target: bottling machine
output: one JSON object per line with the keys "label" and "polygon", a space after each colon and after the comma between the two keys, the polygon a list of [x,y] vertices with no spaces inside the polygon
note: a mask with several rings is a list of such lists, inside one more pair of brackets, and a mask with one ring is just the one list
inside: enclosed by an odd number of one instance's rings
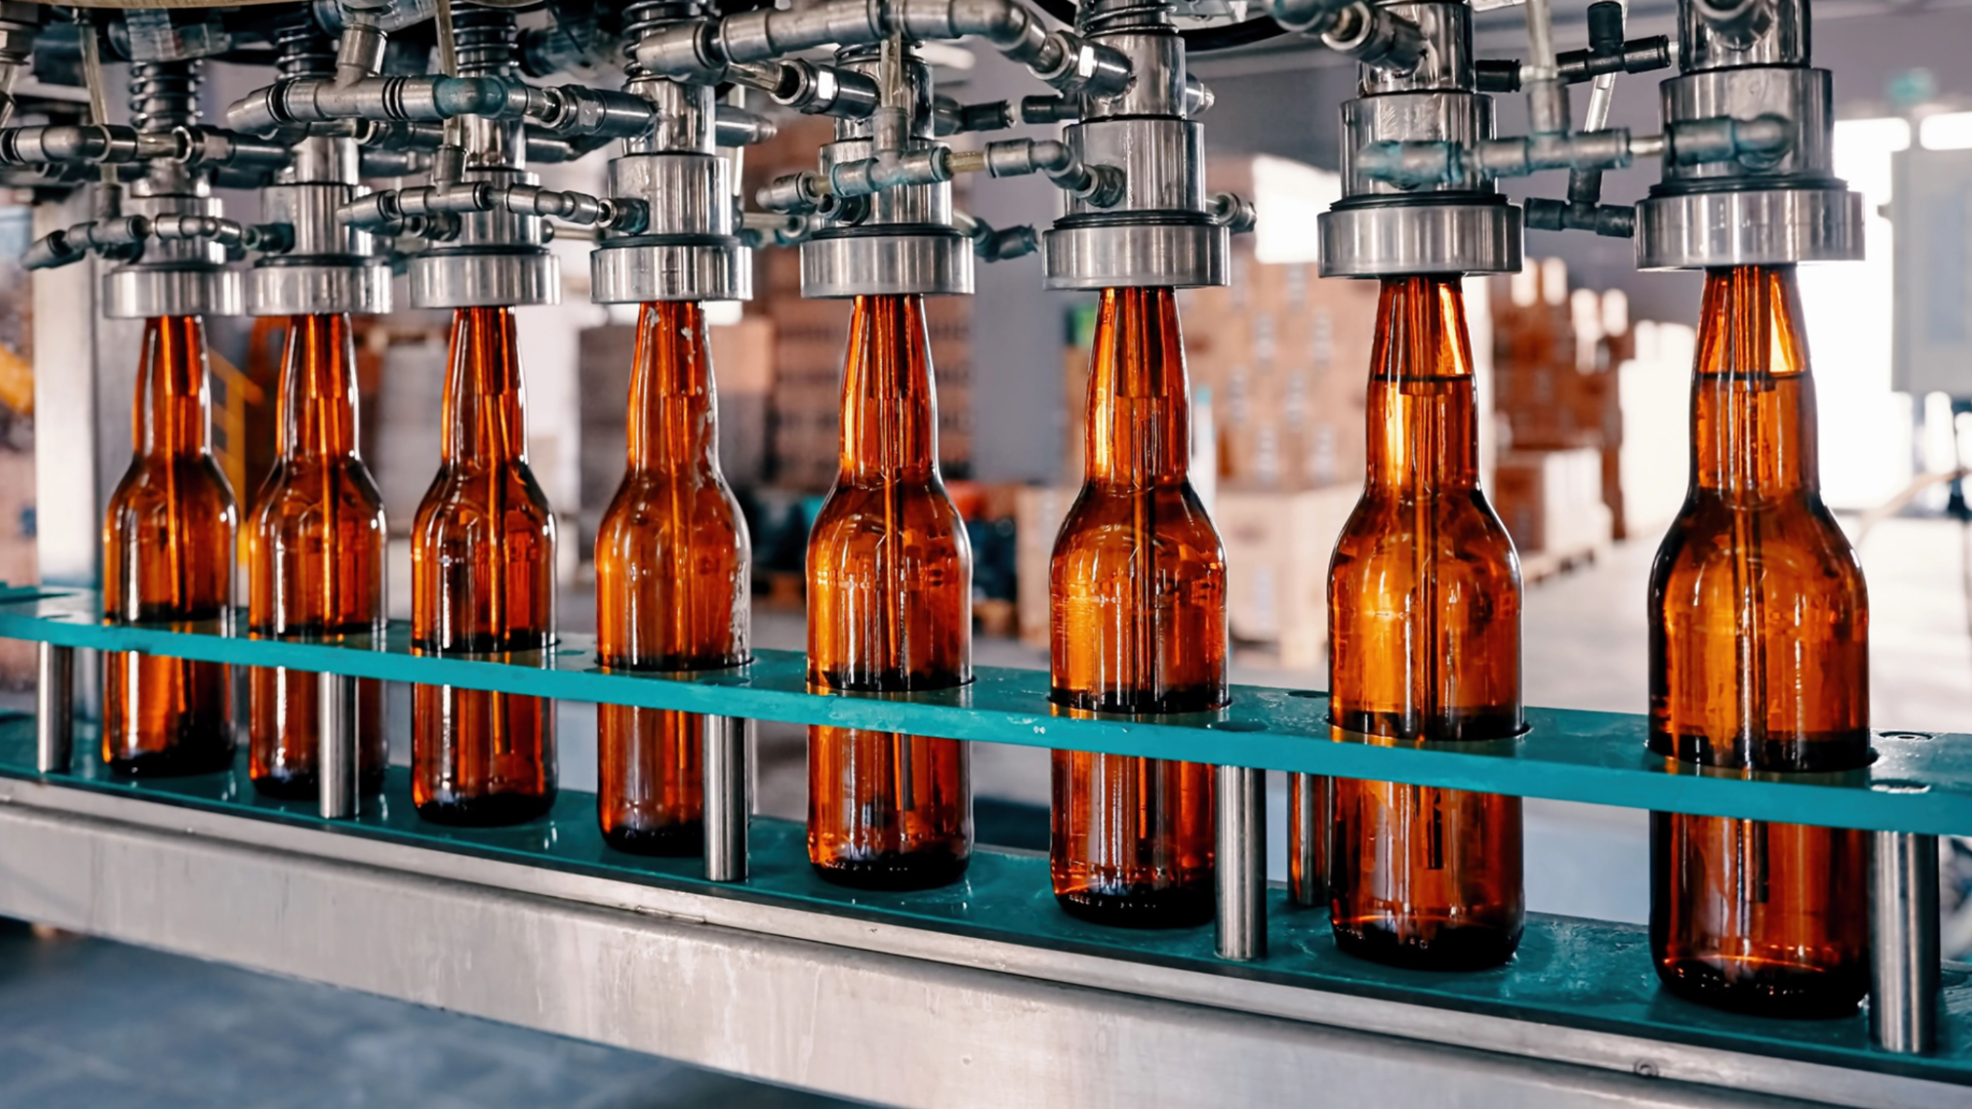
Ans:
{"label": "bottling machine", "polygon": [[[1972,983],[1938,955],[1937,836],[1972,834],[1972,745],[1964,735],[1875,731],[1866,766],[1792,772],[1705,764],[1657,749],[1646,717],[1532,708],[1504,739],[1386,742],[1346,729],[1318,690],[1233,687],[1222,703],[1146,712],[1069,711],[1041,673],[978,667],[966,684],[895,691],[818,688],[801,653],[757,650],[741,665],[639,670],[546,623],[522,636],[454,637],[396,622],[303,636],[255,629],[232,613],[105,602],[139,587],[101,580],[102,520],[55,499],[102,434],[92,397],[94,319],[374,314],[394,304],[499,314],[563,295],[553,236],[591,241],[589,295],[600,305],[748,299],[756,250],[798,249],[804,297],[968,295],[976,267],[1036,253],[1049,289],[1159,289],[1227,283],[1229,239],[1255,222],[1247,200],[1205,190],[1202,127],[1213,98],[1186,55],[1299,34],[1360,66],[1360,93],[1342,106],[1342,197],[1320,218],[1322,276],[1367,279],[1517,272],[1526,226],[1633,239],[1639,268],[1719,270],[1860,259],[1861,198],[1833,175],[1830,74],[1813,66],[1807,0],[1678,0],[1676,36],[1628,37],[1620,3],[1589,5],[1587,48],[1557,51],[1549,0],[1525,0],[1525,58],[1476,58],[1472,15],[1514,0],[1267,0],[1253,12],[1207,0],[815,0],[783,7],[711,0],[314,0],[212,7],[175,3],[61,7],[4,0],[0,29],[0,183],[33,192],[42,584],[0,588],[0,635],[38,643],[37,712],[0,717],[0,913],[659,1054],[759,1079],[898,1105],[1764,1105],[1797,1102],[1912,1108],[1972,1103]],[[1854,1016],[1799,1021],[1705,1008],[1658,988],[1647,932],[1629,925],[1531,914],[1506,965],[1455,973],[1387,966],[1338,952],[1315,880],[1328,845],[1317,821],[1297,817],[1292,886],[1266,882],[1264,770],[1294,774],[1297,809],[1337,778],[1866,832],[1869,998]],[[798,825],[751,815],[747,719],[1211,765],[1212,928],[1126,929],[1058,912],[1043,858],[981,846],[961,881],[928,890],[857,889],[817,878]],[[392,767],[366,791],[359,689],[386,680],[443,691],[448,713],[513,712],[555,697],[701,717],[702,859],[643,856],[606,846],[591,795],[554,790],[552,733],[533,750],[542,818],[493,827],[430,820],[428,767]],[[312,800],[257,792],[246,770],[155,778],[100,757],[78,655],[261,669],[317,683]],[[1004,54],[1040,83],[1019,103],[966,104],[938,91],[917,46],[953,39]],[[740,151],[775,132],[749,99],[836,121],[812,168],[738,196]],[[991,226],[954,206],[953,179],[1035,174],[1059,188],[1061,215],[1047,228]],[[1606,125],[1616,77],[1661,70],[1661,127],[1648,135]],[[268,82],[219,111],[200,111],[200,72],[211,62],[264,66]],[[606,196],[543,187],[530,169],[609,148]],[[1603,194],[1602,174],[1642,161],[1662,170],[1634,205]],[[1565,170],[1561,195],[1510,203],[1498,180]],[[493,552],[504,591],[531,543],[554,541],[549,523]],[[1527,134],[1498,135],[1493,106],[1508,94],[1525,99]],[[258,223],[229,218],[214,189],[257,190]],[[1062,126],[1054,138],[992,138],[1016,123]],[[127,74],[128,123],[112,122],[113,75]],[[1568,92],[1590,86],[1579,126]]]}

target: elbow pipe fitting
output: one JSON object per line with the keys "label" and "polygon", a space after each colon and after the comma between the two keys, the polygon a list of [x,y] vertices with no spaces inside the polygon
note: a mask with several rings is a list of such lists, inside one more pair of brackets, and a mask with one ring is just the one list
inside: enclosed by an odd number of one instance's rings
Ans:
{"label": "elbow pipe fitting", "polygon": [[1771,0],[1691,0],[1693,9],[1714,33],[1733,45],[1742,49],[1751,45],[1772,24],[1773,12]]}
{"label": "elbow pipe fitting", "polygon": [[1233,233],[1247,233],[1253,231],[1257,223],[1257,211],[1253,203],[1233,193],[1217,193],[1207,203],[1207,215],[1212,223],[1225,227]]}
{"label": "elbow pipe fitting", "polygon": [[720,20],[678,25],[645,35],[632,50],[639,64],[653,74],[704,83],[723,81],[731,65],[765,61],[823,45],[871,45],[898,31],[922,39],[984,38],[1007,57],[1030,67],[1042,80],[1061,90],[1107,94],[1120,91],[1130,83],[1129,59],[1112,48],[1087,43],[1067,31],[1047,32],[1039,16],[1013,0],[829,0],[798,10],[765,9],[733,15]]}
{"label": "elbow pipe fitting", "polygon": [[961,104],[951,97],[940,95],[933,99],[934,134],[941,136],[961,133],[1003,130],[1014,126],[1013,113],[1008,102],[1003,100],[974,104]]}
{"label": "elbow pipe fitting", "polygon": [[1416,68],[1423,56],[1424,40],[1419,26],[1382,7],[1372,7],[1364,0],[1355,0],[1336,12],[1320,36],[1324,45],[1367,66],[1395,73],[1408,73]]}
{"label": "elbow pipe fitting", "polygon": [[[764,67],[772,75],[764,74],[762,85],[776,103],[807,114],[859,120],[869,118],[880,104],[880,94],[875,80],[866,74],[799,59],[792,59]],[[741,66],[733,66],[735,79],[747,80],[740,72]]]}
{"label": "elbow pipe fitting", "polygon": [[1319,36],[1328,31],[1343,8],[1348,7],[1348,0],[1268,0],[1265,6],[1269,16],[1282,27],[1294,32]]}
{"label": "elbow pipe fitting", "polygon": [[987,173],[995,178],[1041,172],[1057,186],[1098,208],[1112,207],[1123,198],[1126,183],[1121,169],[1106,165],[1090,166],[1081,161],[1068,145],[1057,140],[1022,140],[989,143],[979,156]]}

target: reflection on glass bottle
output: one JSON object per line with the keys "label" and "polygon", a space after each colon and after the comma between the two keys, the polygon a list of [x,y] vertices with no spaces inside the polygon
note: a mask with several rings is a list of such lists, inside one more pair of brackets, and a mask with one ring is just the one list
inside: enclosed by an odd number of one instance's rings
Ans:
{"label": "reflection on glass bottle", "polygon": [[[1710,271],[1706,280],[1693,387],[1692,481],[1685,504],[1658,552],[1651,584],[1651,746],[1657,753],[1706,766],[1770,773],[1859,768],[1868,762],[1867,599],[1862,573],[1846,538],[1819,496],[1814,400],[1792,267],[1745,267]],[[1832,1016],[1852,1012],[1869,986],[1866,835],[1859,831],[1663,813],[1652,813],[1652,946],[1659,977],[1674,991],[1707,1004],[1783,1016]]]}
{"label": "reflection on glass bottle", "polygon": [[[1519,567],[1510,538],[1479,488],[1474,384],[1460,281],[1451,275],[1386,279],[1382,286],[1368,393],[1368,457],[1365,490],[1338,540],[1329,581],[1332,724],[1382,743],[1494,740],[1514,736],[1521,728]],[[1524,927],[1521,804],[1519,798],[1384,782],[1336,779],[1329,882],[1332,929],[1342,950],[1379,961],[1436,969],[1469,969],[1496,965],[1512,957]]]}
{"label": "reflection on glass bottle", "polygon": [[[844,376],[838,477],[813,526],[807,552],[809,685],[817,691],[900,692],[951,688],[971,680],[971,552],[965,527],[943,484],[937,464],[936,407],[921,296],[865,296],[855,300]],[[968,747],[964,742],[858,729],[810,727],[808,844],[810,860],[825,879],[868,888],[924,888],[954,882],[968,865],[973,838]]]}
{"label": "reflection on glass bottle", "polygon": [[[750,616],[749,540],[743,516],[719,468],[715,390],[702,307],[696,302],[652,302],[641,309],[628,405],[626,474],[602,519],[595,543],[598,654],[609,668],[675,671],[724,668],[746,661]],[[599,713],[599,816],[605,840],[619,849],[645,854],[692,855],[703,850],[702,750],[705,717],[686,713],[602,704]]]}
{"label": "reflection on glass bottle", "polygon": [[[544,650],[551,643],[554,621],[556,531],[554,519],[526,460],[523,387],[511,308],[489,307],[456,310],[444,394],[441,469],[420,505],[413,528],[413,647],[420,652],[485,654]],[[413,799],[421,816],[442,823],[482,825],[517,823],[547,813],[556,793],[554,702],[535,697],[418,684],[413,699]]]}
{"label": "reflection on glass bottle", "polygon": [[[1190,439],[1188,381],[1174,293],[1168,288],[1111,288],[1101,294],[1089,390],[1085,484],[1058,534],[1051,561],[1052,700],[1070,711],[1143,715],[1217,709],[1228,701],[1225,563],[1220,539],[1188,479]],[[1051,873],[1057,901],[1076,916],[1112,924],[1156,927],[1204,923],[1214,914],[1214,806],[1212,766],[1195,763],[1056,750],[1053,754]]]}
{"label": "reflection on glass bottle", "polygon": [[[146,320],[133,415],[133,460],[109,501],[104,524],[103,612],[108,623],[230,624],[237,522],[233,492],[211,453],[207,351],[200,317],[156,317]],[[105,654],[102,758],[112,769],[129,774],[162,776],[204,773],[228,768],[234,750],[230,719],[230,677],[227,665],[130,652]]]}
{"label": "reflection on glass bottle", "polygon": [[[247,528],[250,630],[255,636],[316,641],[381,633],[385,619],[384,567],[386,533],[382,499],[358,449],[358,389],[351,325],[347,314],[295,316],[289,319],[278,403],[278,457],[257,496]],[[249,759],[251,779],[262,793],[279,797],[314,797],[318,788],[319,693],[317,673],[258,666],[250,671]],[[381,682],[357,681],[356,741],[361,790],[380,790],[387,757]]]}

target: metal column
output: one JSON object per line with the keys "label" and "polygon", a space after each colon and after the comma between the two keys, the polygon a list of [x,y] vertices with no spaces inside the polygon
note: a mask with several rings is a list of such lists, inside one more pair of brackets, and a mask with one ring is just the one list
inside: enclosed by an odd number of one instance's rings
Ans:
{"label": "metal column", "polygon": [[1937,1031],[1940,970],[1939,850],[1937,836],[1873,831],[1871,835],[1870,893],[1869,898],[1872,985],[1868,1016],[1873,1040],[1886,1051],[1908,1054],[1922,1054],[1934,1048]]}
{"label": "metal column", "polygon": [[37,646],[36,733],[37,744],[36,757],[37,769],[44,774],[67,773],[71,766],[74,704],[74,649],[41,642]]}
{"label": "metal column", "polygon": [[704,864],[706,877],[712,881],[741,882],[747,878],[748,835],[751,812],[751,775],[749,763],[748,721],[734,717],[704,716],[702,763],[703,781]]}
{"label": "metal column", "polygon": [[319,676],[319,705],[317,765],[320,815],[326,819],[349,819],[359,812],[359,761],[357,730],[357,679],[323,671]]}
{"label": "metal column", "polygon": [[1266,953],[1266,832],[1264,770],[1222,765],[1216,768],[1217,834],[1215,873],[1217,892],[1217,951],[1221,958],[1244,961],[1262,958]]}

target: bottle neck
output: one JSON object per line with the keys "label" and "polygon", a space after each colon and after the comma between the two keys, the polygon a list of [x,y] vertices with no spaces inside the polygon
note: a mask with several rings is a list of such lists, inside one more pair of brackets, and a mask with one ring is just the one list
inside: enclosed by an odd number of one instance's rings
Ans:
{"label": "bottle neck", "polygon": [[491,465],[526,460],[525,423],[525,396],[518,356],[513,311],[505,307],[476,307],[455,310],[443,412],[443,459],[446,464]]}
{"label": "bottle neck", "polygon": [[1187,480],[1190,450],[1190,403],[1187,369],[1174,291],[1169,288],[1108,288],[1102,292],[1092,354],[1085,462],[1090,485],[1146,486]]}
{"label": "bottle neck", "polygon": [[1472,362],[1460,281],[1456,276],[1429,275],[1385,279],[1382,284],[1371,361],[1368,401],[1367,486],[1374,491],[1420,493],[1477,487],[1478,455]]}
{"label": "bottle neck", "polygon": [[210,452],[210,410],[208,384],[208,359],[202,320],[199,316],[150,317],[146,322],[133,417],[133,446],[139,455],[160,459],[190,457]]}
{"label": "bottle neck", "polygon": [[1760,498],[1818,490],[1817,442],[1812,384],[1793,267],[1745,267],[1707,271],[1693,383],[1693,481],[1696,489],[1736,497]]}
{"label": "bottle neck", "polygon": [[652,302],[642,305],[639,319],[627,418],[628,467],[634,471],[678,472],[717,466],[716,396],[702,305],[696,302]]}
{"label": "bottle neck", "polygon": [[846,484],[900,481],[929,481],[937,479],[936,406],[930,354],[923,316],[923,297],[909,296],[862,296],[855,299],[844,373],[840,439],[839,480]]}
{"label": "bottle neck", "polygon": [[352,329],[348,314],[296,315],[288,321],[279,403],[280,453],[288,460],[355,458],[358,453],[358,391]]}

